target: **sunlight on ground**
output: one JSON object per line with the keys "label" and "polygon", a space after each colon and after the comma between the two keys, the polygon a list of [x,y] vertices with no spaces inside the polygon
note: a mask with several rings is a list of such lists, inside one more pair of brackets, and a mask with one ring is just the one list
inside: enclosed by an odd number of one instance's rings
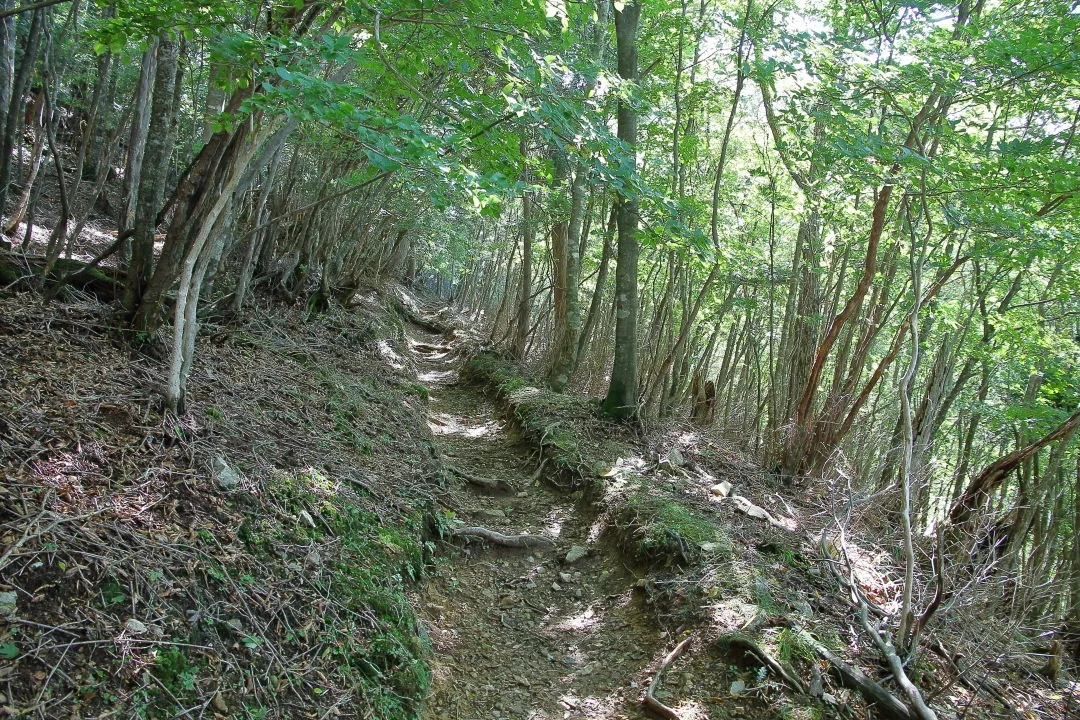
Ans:
{"label": "sunlight on ground", "polygon": [[499,424],[493,420],[478,424],[465,422],[460,417],[445,413],[440,413],[429,416],[428,425],[434,435],[439,436],[449,436],[454,435],[471,438],[478,438],[485,437],[495,434],[499,428]]}
{"label": "sunlight on ground", "polygon": [[594,608],[588,607],[584,612],[568,617],[554,625],[555,629],[569,632],[573,632],[587,630],[599,626],[602,619],[596,612]]}
{"label": "sunlight on ground", "polygon": [[403,359],[391,346],[386,340],[377,340],[377,347],[380,355],[390,366],[396,370],[401,370],[406,366]]}
{"label": "sunlight on ground", "polygon": [[567,508],[555,508],[549,512],[544,521],[544,535],[554,538],[560,537],[561,533],[569,512]]}
{"label": "sunlight on ground", "polygon": [[729,599],[710,605],[706,609],[715,626],[723,628],[725,632],[737,630],[749,625],[755,618],[759,611],[759,607],[736,598]]}
{"label": "sunlight on ground", "polygon": [[891,560],[888,555],[882,552],[874,554],[836,536],[831,536],[825,540],[826,553],[832,558],[842,563],[841,572],[852,576],[859,588],[869,599],[888,613],[892,613],[898,610],[900,602],[900,583],[890,578],[888,565]]}
{"label": "sunlight on ground", "polygon": [[688,701],[672,706],[682,720],[709,720],[710,717],[705,707],[698,703],[693,701]]}
{"label": "sunlight on ground", "polygon": [[420,372],[417,376],[420,382],[426,384],[430,383],[441,384],[448,384],[456,382],[457,378],[457,370],[446,370],[444,371],[432,371]]}

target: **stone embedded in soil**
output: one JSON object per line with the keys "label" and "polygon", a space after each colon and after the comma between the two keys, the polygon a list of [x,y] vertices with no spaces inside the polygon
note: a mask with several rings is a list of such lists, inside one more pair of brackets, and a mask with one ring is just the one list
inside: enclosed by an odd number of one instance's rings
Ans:
{"label": "stone embedded in soil", "polygon": [[720,497],[727,497],[731,494],[733,487],[731,483],[727,481],[723,481],[712,486],[709,488],[709,492]]}
{"label": "stone embedded in soil", "polygon": [[147,626],[142,622],[136,619],[132,618],[125,622],[124,627],[127,632],[133,635],[140,635],[146,633],[148,630]]}
{"label": "stone embedded in soil", "polygon": [[12,616],[16,611],[17,607],[17,593],[14,591],[9,591],[7,592],[0,592],[0,617]]}
{"label": "stone embedded in soil", "polygon": [[676,448],[671,448],[667,455],[667,462],[674,467],[681,467],[685,465],[686,461],[682,453]]}
{"label": "stone embedded in soil", "polygon": [[239,485],[241,481],[241,475],[229,465],[221,455],[215,457],[213,462],[219,486],[223,489],[231,489]]}
{"label": "stone embedded in soil", "polygon": [[565,562],[568,564],[572,564],[580,560],[586,556],[589,550],[586,547],[579,545],[575,545],[570,548],[565,557]]}

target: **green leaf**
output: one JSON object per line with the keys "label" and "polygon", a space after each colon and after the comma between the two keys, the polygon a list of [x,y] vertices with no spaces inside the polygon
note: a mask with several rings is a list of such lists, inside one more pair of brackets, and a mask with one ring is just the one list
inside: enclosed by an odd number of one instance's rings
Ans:
{"label": "green leaf", "polygon": [[0,657],[8,660],[12,660],[18,657],[21,653],[18,647],[14,643],[6,642],[4,643],[0,643]]}

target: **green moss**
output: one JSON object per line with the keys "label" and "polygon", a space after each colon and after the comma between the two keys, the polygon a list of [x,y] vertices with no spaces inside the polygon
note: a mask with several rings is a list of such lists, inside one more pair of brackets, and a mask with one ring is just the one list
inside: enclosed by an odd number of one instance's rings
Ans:
{"label": "green moss", "polygon": [[408,394],[416,396],[425,401],[429,401],[429,394],[427,388],[423,385],[419,383],[408,383],[403,388]]}
{"label": "green moss", "polygon": [[718,529],[711,519],[700,515],[663,490],[649,487],[642,481],[618,501],[616,512],[617,522],[623,536],[623,543],[638,559],[650,564],[679,565],[689,564],[701,556],[703,545],[713,544],[712,551],[728,557],[731,553],[731,541]]}
{"label": "green moss", "polygon": [[514,363],[502,355],[492,352],[482,352],[466,362],[462,370],[462,377],[472,382],[488,385],[505,394],[510,393],[530,385],[530,381],[521,375]]}

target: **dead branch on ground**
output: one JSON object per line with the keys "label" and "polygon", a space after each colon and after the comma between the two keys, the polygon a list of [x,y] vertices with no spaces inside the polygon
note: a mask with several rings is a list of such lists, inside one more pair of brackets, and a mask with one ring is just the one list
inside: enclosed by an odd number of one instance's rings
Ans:
{"label": "dead branch on ground", "polygon": [[478,537],[500,546],[525,549],[539,547],[550,547],[554,545],[554,541],[548,537],[528,534],[512,535],[507,535],[481,527],[461,527],[451,531],[451,537]]}

